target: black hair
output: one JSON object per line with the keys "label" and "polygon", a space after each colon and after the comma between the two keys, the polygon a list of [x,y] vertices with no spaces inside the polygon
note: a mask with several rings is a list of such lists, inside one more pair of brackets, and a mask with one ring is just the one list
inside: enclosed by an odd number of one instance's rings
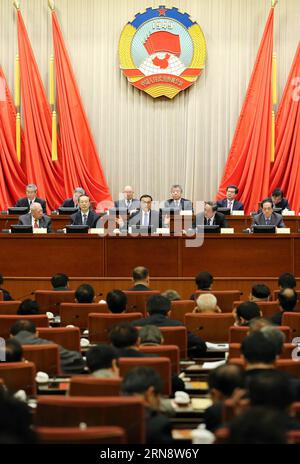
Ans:
{"label": "black hair", "polygon": [[252,363],[262,363],[269,364],[274,363],[277,355],[278,348],[275,343],[265,337],[260,331],[256,331],[246,336],[242,342],[241,347],[241,352],[245,358],[247,362]]}
{"label": "black hair", "polygon": [[26,331],[34,334],[35,332],[36,334],[36,328],[35,323],[28,319],[20,319],[13,324],[10,330],[11,335],[15,336],[16,335],[20,332],[22,331]]}
{"label": "black hair", "polygon": [[25,299],[19,306],[17,313],[19,315],[36,315],[40,313],[40,310],[39,305],[35,300],[29,299]]}
{"label": "black hair", "polygon": [[280,275],[278,279],[278,286],[282,287],[283,288],[290,288],[294,289],[296,287],[297,283],[295,277],[292,273],[288,273],[288,272]]}
{"label": "black hair", "polygon": [[24,403],[16,399],[12,396],[5,392],[0,394],[0,437],[3,437],[3,445],[5,442],[6,437],[10,443],[22,444],[37,443],[38,439],[36,434],[32,428],[32,414],[28,406]]}
{"label": "black hair", "polygon": [[126,295],[123,291],[116,289],[113,290],[107,293],[106,300],[108,307],[109,310],[113,313],[121,313],[125,311],[126,310],[127,302],[127,297]]}
{"label": "black hair", "polygon": [[6,357],[5,358],[5,362],[18,362],[22,361],[23,354],[23,350],[21,344],[16,339],[12,338],[5,340],[5,353]]}
{"label": "black hair", "polygon": [[141,394],[145,393],[150,387],[153,387],[156,394],[160,394],[162,391],[163,383],[161,377],[155,369],[148,367],[138,367],[129,371],[125,376],[123,380],[121,389],[123,393],[128,395]]}
{"label": "black hair", "polygon": [[143,198],[150,198],[152,202],[153,200],[152,196],[147,194],[143,194],[140,198],[140,202]]}
{"label": "black hair", "polygon": [[54,275],[53,275],[51,279],[51,283],[53,288],[64,287],[66,287],[69,281],[69,277],[64,273],[58,273]]}
{"label": "black hair", "polygon": [[153,295],[148,299],[147,304],[147,311],[150,315],[154,314],[158,314],[167,315],[171,308],[171,304],[170,300],[165,297],[161,295]]}
{"label": "black hair", "polygon": [[80,303],[92,303],[94,299],[95,295],[95,292],[92,286],[88,284],[82,284],[77,288],[75,293],[75,297],[79,304]]}
{"label": "black hair", "polygon": [[208,272],[201,272],[197,274],[195,278],[195,282],[199,290],[208,290],[211,286],[213,283],[213,275]]}
{"label": "black hair", "polygon": [[277,188],[273,190],[272,195],[272,196],[277,197],[281,197],[282,199],[284,195],[282,190],[278,188]]}
{"label": "black hair", "polygon": [[247,387],[251,404],[253,406],[265,406],[283,410],[285,410],[296,400],[294,391],[290,379],[286,373],[275,369],[271,369],[269,370],[265,370],[249,378],[247,383]]}
{"label": "black hair", "polygon": [[227,364],[218,367],[210,372],[208,380],[209,388],[211,389],[215,389],[221,392],[225,397],[230,398],[236,388],[243,388],[245,383],[244,374],[244,369],[240,366],[232,364]]}
{"label": "black hair", "polygon": [[260,310],[258,305],[254,302],[248,301],[246,301],[237,306],[236,311],[237,316],[246,320],[247,321],[249,321],[254,318],[259,317],[260,317]]}
{"label": "black hair", "polygon": [[252,287],[251,293],[255,298],[262,299],[268,299],[271,293],[269,287],[264,284],[257,284]]}
{"label": "black hair", "polygon": [[121,323],[112,327],[111,332],[110,330],[109,337],[111,342],[114,347],[119,348],[126,348],[132,346],[134,346],[137,342],[139,335],[137,328],[134,327],[128,323]]}
{"label": "black hair", "polygon": [[113,360],[118,358],[117,352],[114,347],[107,345],[98,345],[90,347],[86,354],[86,359],[87,365],[90,371],[93,372],[100,369],[108,369],[112,367]]}
{"label": "black hair", "polygon": [[281,308],[286,312],[293,311],[297,303],[297,294],[294,290],[289,288],[285,288],[280,291],[278,295],[278,300]]}
{"label": "black hair", "polygon": [[235,194],[238,194],[239,190],[237,186],[235,185],[229,185],[228,187],[227,185],[226,191],[228,191],[228,189],[235,189]]}
{"label": "black hair", "polygon": [[205,205],[211,206],[214,213],[215,212],[216,212],[218,208],[218,206],[216,202],[209,201],[205,201]]}
{"label": "black hair", "polygon": [[261,201],[261,208],[263,208],[263,205],[266,203],[271,203],[272,208],[273,207],[273,203],[272,198],[269,197],[264,199]]}
{"label": "black hair", "polygon": [[136,267],[135,267],[132,272],[132,277],[134,281],[138,281],[145,280],[149,275],[149,271],[146,267],[140,266]]}

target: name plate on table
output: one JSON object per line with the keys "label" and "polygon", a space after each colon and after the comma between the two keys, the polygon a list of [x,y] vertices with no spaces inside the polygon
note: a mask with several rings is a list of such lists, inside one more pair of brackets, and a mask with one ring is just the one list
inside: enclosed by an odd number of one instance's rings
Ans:
{"label": "name plate on table", "polygon": [[244,211],[242,210],[233,210],[231,213],[232,216],[244,216]]}
{"label": "name plate on table", "polygon": [[180,212],[180,216],[192,216],[193,213],[192,210],[181,210]]}
{"label": "name plate on table", "polygon": [[283,215],[281,216],[295,216],[295,211],[283,210],[281,214]]}
{"label": "name plate on table", "polygon": [[276,234],[290,234],[290,228],[276,228]]}
{"label": "name plate on table", "polygon": [[90,228],[89,230],[89,234],[104,235],[105,233],[105,229],[103,228]]}
{"label": "name plate on table", "polygon": [[234,228],[221,228],[220,231],[221,234],[234,234]]}
{"label": "name plate on table", "polygon": [[33,228],[33,234],[47,234],[47,228]]}
{"label": "name plate on table", "polygon": [[156,234],[163,235],[169,235],[170,233],[170,229],[168,228],[157,228],[156,230]]}

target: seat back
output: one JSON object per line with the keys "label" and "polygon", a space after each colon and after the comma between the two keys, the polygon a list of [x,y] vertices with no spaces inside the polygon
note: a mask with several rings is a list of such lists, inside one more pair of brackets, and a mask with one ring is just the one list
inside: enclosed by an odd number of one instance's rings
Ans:
{"label": "seat back", "polygon": [[147,354],[148,353],[156,356],[160,356],[169,358],[171,363],[171,370],[172,374],[178,374],[180,369],[179,362],[180,364],[180,354],[179,347],[175,345],[163,345],[151,346],[143,345],[145,346],[140,346],[140,351]]}
{"label": "seat back", "polygon": [[[229,331],[229,343],[242,343],[243,340],[247,335],[249,331],[249,327],[230,326]],[[283,332],[285,336],[285,342],[287,343],[291,342],[291,331],[290,327],[286,326],[277,326],[277,328]]]}
{"label": "seat back", "polygon": [[101,314],[95,314],[93,313],[88,315],[88,321],[89,337],[90,343],[107,343],[109,340],[109,333],[112,327],[118,324],[123,323],[131,323],[135,320],[142,318],[142,313],[129,313],[113,314],[109,313]]}
{"label": "seat back", "polygon": [[14,393],[22,389],[30,396],[36,395],[36,385],[35,380],[36,370],[35,365],[31,362],[22,362],[6,363],[0,362],[0,376],[9,392]]}
{"label": "seat back", "polygon": [[38,398],[35,419],[36,426],[59,427],[78,427],[80,423],[85,423],[87,427],[100,426],[117,426],[123,428],[127,435],[128,443],[133,444],[141,444],[145,443],[145,429],[144,408],[142,399],[135,397],[85,397],[41,396]]}
{"label": "seat back", "polygon": [[35,325],[37,327],[48,327],[49,325],[49,321],[46,315],[32,315],[28,316],[12,315],[0,315],[0,337],[7,338],[8,338],[10,334],[10,330],[14,323],[21,319],[24,320],[28,320],[32,321]]}
{"label": "seat back", "polygon": [[[272,316],[279,311],[278,301],[255,301],[255,302],[259,307],[262,313],[262,317],[268,318]],[[233,309],[234,309],[242,303],[245,301],[235,301],[233,304]]]}
{"label": "seat back", "polygon": [[35,293],[35,299],[39,305],[40,311],[45,313],[49,311],[56,315],[60,314],[59,313],[59,309],[60,303],[66,302],[70,302],[70,303],[75,301],[75,291],[65,291],[43,290],[36,290]]}
{"label": "seat back", "polygon": [[12,301],[0,301],[0,315],[16,315],[19,307],[22,301],[16,300]]}
{"label": "seat back", "polygon": [[300,337],[300,312],[284,312],[283,314],[282,321],[282,325],[291,327],[291,333],[292,339],[295,337]]}
{"label": "seat back", "polygon": [[163,382],[163,394],[169,396],[171,395],[171,363],[169,358],[163,357],[151,357],[147,358],[145,357],[137,358],[139,357],[132,358],[120,357],[119,360],[120,376],[123,377],[132,369],[138,367],[151,367],[155,369],[159,374]]}
{"label": "seat back", "polygon": [[61,371],[60,370],[60,359],[59,352],[57,344],[45,344],[41,345],[23,345],[23,357],[28,361],[34,363],[36,367],[36,371],[41,371],[45,372],[50,375],[59,375]]}
{"label": "seat back", "polygon": [[199,290],[195,292],[195,301],[199,295],[206,293],[210,293],[216,296],[218,305],[221,309],[223,313],[230,312],[232,311],[233,303],[235,301],[240,300],[242,293],[240,290],[236,290],[216,291],[213,290],[209,291],[199,291]]}
{"label": "seat back", "polygon": [[176,301],[172,301],[171,304],[170,319],[177,320],[183,323],[184,323],[184,320],[185,314],[190,313],[192,312],[196,305],[195,301],[193,300],[180,300]]}
{"label": "seat back", "polygon": [[73,351],[81,351],[80,344],[80,331],[78,327],[40,327],[36,329],[38,330],[39,337],[50,341],[56,344],[63,346],[65,349]]}
{"label": "seat back", "polygon": [[139,312],[145,317],[147,312],[146,308],[148,299],[152,296],[161,293],[158,291],[154,290],[152,291],[124,291],[127,297],[127,307],[126,312],[129,313],[135,312]]}
{"label": "seat back", "polygon": [[103,427],[89,427],[82,429],[78,427],[37,427],[36,429],[39,439],[42,444],[93,444],[97,445],[104,444],[126,444],[127,442],[125,430],[123,428],[117,427],[101,426]]}
{"label": "seat back", "polygon": [[296,361],[292,359],[280,359],[276,360],[276,366],[278,370],[285,372],[294,377],[300,378],[300,361]]}
{"label": "seat back", "polygon": [[[228,359],[237,358],[241,356],[241,344],[239,343],[230,343],[229,347]],[[282,352],[280,356],[281,359],[291,359],[292,353],[292,352],[295,348],[297,346],[291,343],[284,343]]]}
{"label": "seat back", "polygon": [[[295,290],[297,294],[297,303],[294,309],[294,311],[300,311],[300,290]],[[279,289],[273,291],[272,296],[273,300],[278,300],[278,295],[280,291],[281,290],[277,290]]]}
{"label": "seat back", "polygon": [[1,289],[0,292],[0,301],[3,301],[3,293]]}
{"label": "seat back", "polygon": [[60,303],[60,310],[61,326],[72,325],[76,326],[83,330],[88,327],[88,317],[90,313],[108,313],[107,303],[92,303],[88,304],[74,303]]}
{"label": "seat back", "polygon": [[234,320],[232,313],[223,313],[225,314],[218,313],[214,314],[188,313],[185,317],[185,325],[188,330],[202,338],[206,341],[215,343],[228,341],[228,333],[229,327],[233,324]]}
{"label": "seat back", "polygon": [[121,391],[122,378],[98,378],[91,375],[82,375],[80,376],[73,376],[70,381],[69,392],[69,396],[119,396]]}
{"label": "seat back", "polygon": [[164,345],[177,345],[179,348],[180,354],[180,358],[182,359],[186,359],[187,357],[187,330],[185,326],[177,326],[173,327],[160,327],[160,330],[163,336],[164,340],[163,346]]}

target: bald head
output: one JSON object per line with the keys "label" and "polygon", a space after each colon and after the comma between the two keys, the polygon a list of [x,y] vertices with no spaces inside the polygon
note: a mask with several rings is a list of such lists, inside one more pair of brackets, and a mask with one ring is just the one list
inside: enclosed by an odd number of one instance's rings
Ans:
{"label": "bald head", "polygon": [[284,288],[286,289],[281,290],[278,295],[279,304],[282,310],[285,311],[293,311],[297,303],[297,296],[296,292],[292,289],[288,288]]}
{"label": "bald head", "polygon": [[129,185],[125,186],[123,190],[124,198],[124,199],[129,201],[133,199],[134,193],[133,187]]}

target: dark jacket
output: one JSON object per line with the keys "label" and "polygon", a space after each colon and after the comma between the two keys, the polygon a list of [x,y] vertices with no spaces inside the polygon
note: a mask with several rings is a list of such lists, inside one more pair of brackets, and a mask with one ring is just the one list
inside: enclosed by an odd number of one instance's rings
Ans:
{"label": "dark jacket", "polygon": [[[84,361],[80,352],[74,351],[70,351],[59,345],[60,360],[61,364],[61,369],[64,374],[74,374],[83,373],[85,365]],[[14,337],[19,341],[21,345],[36,345],[49,344],[53,343],[51,341],[35,337],[35,335],[30,332],[26,331],[21,331]]]}
{"label": "dark jacket", "polygon": [[[154,314],[148,317],[133,321],[132,325],[137,326],[154,325],[158,327],[167,327],[184,326],[184,324],[179,321],[170,319],[165,316],[161,314]],[[188,353],[189,357],[201,357],[206,353],[207,349],[205,342],[198,336],[190,332],[187,332],[188,349]]]}
{"label": "dark jacket", "polygon": [[[193,205],[191,201],[187,199],[183,198],[180,199],[180,205],[178,209],[188,211],[186,210],[191,210],[193,209]],[[175,203],[174,199],[168,199],[167,201],[166,199],[165,206],[167,208],[175,208]]]}
{"label": "dark jacket", "polygon": [[[219,228],[227,228],[227,222],[224,214],[217,212],[216,212],[213,220],[213,224],[210,225],[217,225],[221,227]],[[196,215],[195,221],[193,225],[194,228],[199,225],[207,225],[208,223],[207,219],[205,218],[203,213],[200,213]]]}
{"label": "dark jacket", "polygon": [[275,324],[281,326],[282,322],[282,320],[283,312],[281,311],[279,312],[278,312],[274,314],[270,317],[270,320]]}
{"label": "dark jacket", "polygon": [[[95,213],[96,212],[90,210],[88,213],[87,221],[87,225],[91,228],[95,228],[96,226],[97,221],[100,219],[100,216]],[[70,216],[72,225],[83,225],[81,211],[78,211],[78,212]]]}
{"label": "dark jacket", "polygon": [[153,357],[153,355],[151,354],[144,353],[134,349],[130,348],[118,348],[117,350],[119,358],[120,357],[131,357],[129,358],[138,357],[138,358],[145,357]]}
{"label": "dark jacket", "polygon": [[276,208],[281,208],[282,210],[287,209],[289,210],[290,208],[288,201],[286,198],[282,198],[282,200],[276,204],[274,203],[273,202],[273,207]]}
{"label": "dark jacket", "polygon": [[78,208],[78,205],[75,205],[74,202],[73,198],[69,198],[65,200],[64,199],[64,203],[63,201],[62,207],[75,208],[75,207]]}
{"label": "dark jacket", "polygon": [[[25,197],[23,198],[18,199],[15,206],[18,207],[27,207],[29,212],[30,209],[28,197]],[[46,214],[46,201],[43,199],[36,197],[34,201],[35,202],[41,204],[41,205],[43,209],[43,213]]]}
{"label": "dark jacket", "polygon": [[145,407],[145,415],[146,437],[146,444],[151,444],[155,445],[160,444],[166,445],[167,444],[174,444],[175,442],[172,436],[172,425],[170,421],[166,416],[159,412],[152,409]]}
{"label": "dark jacket", "polygon": [[[283,228],[285,227],[282,216],[280,214],[273,212],[270,218],[270,225],[275,225],[276,227]],[[266,222],[264,214],[262,212],[258,214],[253,216],[253,220],[252,227],[255,225],[266,225]]]}
{"label": "dark jacket", "polygon": [[13,301],[13,299],[9,292],[10,291],[5,290],[7,289],[1,288],[0,289],[2,291],[3,295],[3,301]]}
{"label": "dark jacket", "polygon": [[127,290],[130,291],[150,291],[152,290],[148,287],[142,284],[138,284],[134,286]]}
{"label": "dark jacket", "polygon": [[[233,206],[232,210],[236,211],[238,210],[243,211],[244,209],[244,207],[242,203],[236,200],[234,200]],[[217,206],[219,207],[226,208],[227,206],[227,198],[225,198],[225,199],[217,201]]]}

